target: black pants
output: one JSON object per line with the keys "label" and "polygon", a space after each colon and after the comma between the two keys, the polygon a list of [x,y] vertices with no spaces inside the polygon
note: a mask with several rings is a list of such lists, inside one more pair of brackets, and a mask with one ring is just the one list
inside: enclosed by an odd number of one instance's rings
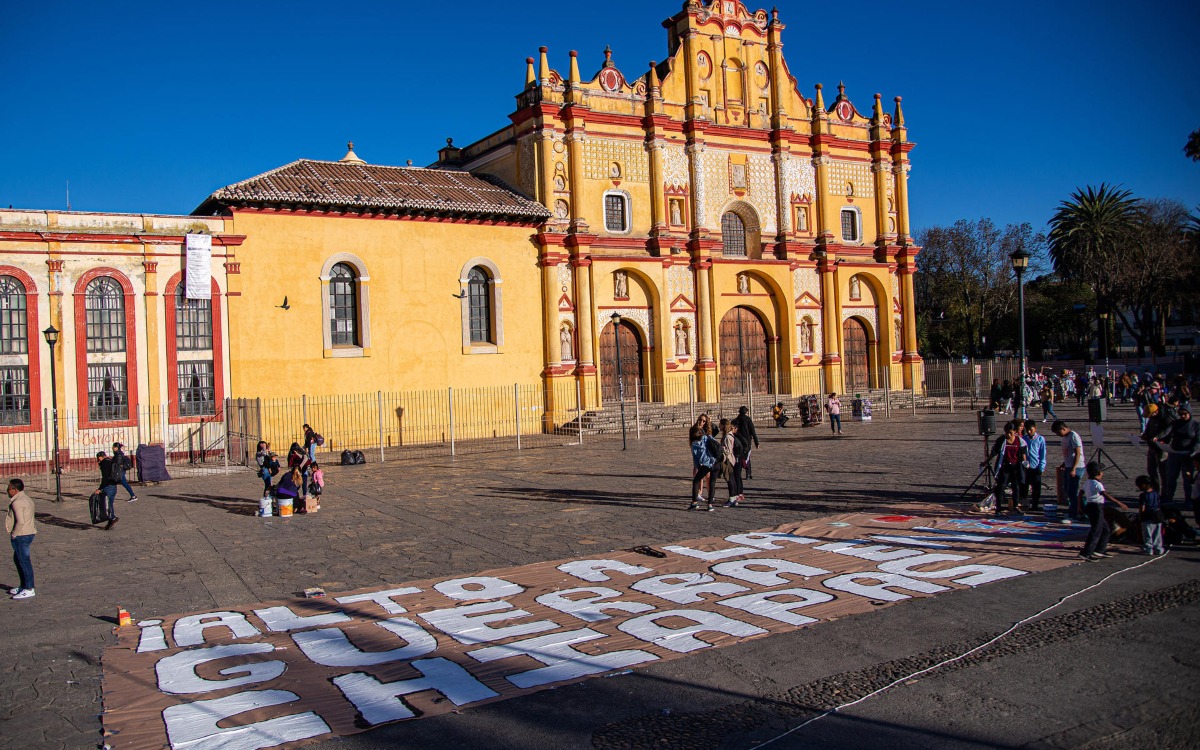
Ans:
{"label": "black pants", "polygon": [[1039,469],[1026,469],[1025,474],[1025,481],[1021,489],[1021,496],[1022,500],[1029,496],[1031,509],[1035,510],[1039,507],[1042,487],[1041,481],[1043,472]]}
{"label": "black pants", "polygon": [[1083,552],[1083,556],[1089,556],[1095,552],[1102,553],[1106,552],[1111,533],[1111,529],[1104,516],[1104,505],[1100,503],[1090,503],[1085,503],[1085,511],[1090,524],[1090,528]]}
{"label": "black pants", "polygon": [[727,481],[729,496],[731,500],[743,494],[744,489],[741,477],[735,466],[729,466],[729,471]]}
{"label": "black pants", "polygon": [[1001,465],[996,481],[995,492],[997,501],[996,506],[996,515],[1000,514],[1004,503],[1005,491],[1006,486],[1011,488],[1011,503],[1014,508],[1017,504],[1020,491],[1020,465]]}
{"label": "black pants", "polygon": [[695,503],[702,490],[704,481],[706,477],[711,477],[713,481],[709,481],[707,500],[708,504],[712,504],[715,492],[715,482],[717,465],[710,467],[699,467],[693,479],[690,501]]}

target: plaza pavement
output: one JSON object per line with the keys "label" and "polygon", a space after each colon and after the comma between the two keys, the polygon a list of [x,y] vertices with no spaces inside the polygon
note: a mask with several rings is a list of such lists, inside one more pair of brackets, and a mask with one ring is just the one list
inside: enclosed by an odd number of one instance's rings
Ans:
{"label": "plaza pavement", "polygon": [[[762,425],[745,507],[709,513],[687,513],[690,454],[683,434],[646,433],[622,452],[619,437],[589,440],[584,445],[328,469],[328,490],[319,515],[256,519],[258,480],[247,470],[141,488],[137,503],[118,502],[121,521],[108,533],[86,523],[86,499],[75,495],[59,506],[35,491],[40,530],[33,548],[39,595],[30,601],[0,601],[5,667],[0,676],[0,748],[97,747],[100,737],[101,658],[119,605],[141,618],[287,598],[312,585],[334,592],[745,531],[900,502],[954,502],[977,471],[981,442],[971,412],[848,424],[841,439],[822,428],[776,430]],[[945,594],[635,670],[454,714],[398,724],[312,746],[322,748],[747,748],[786,731],[817,712],[971,647],[1066,595],[1147,558],[1121,553],[1110,559]],[[769,745],[783,747],[1110,748],[1189,748],[1200,746],[1200,714],[1194,698],[1200,661],[1200,548],[1184,546],[1159,561],[1116,578],[1072,600],[971,660],[920,678]],[[1115,436],[1135,428],[1131,409],[1117,407],[1107,451],[1131,476],[1141,472],[1142,454]],[[1105,480],[1113,494],[1132,501],[1133,483],[1110,471]],[[1083,410],[1062,406],[1060,413],[1087,433]],[[0,584],[13,585],[15,572],[0,566]]]}

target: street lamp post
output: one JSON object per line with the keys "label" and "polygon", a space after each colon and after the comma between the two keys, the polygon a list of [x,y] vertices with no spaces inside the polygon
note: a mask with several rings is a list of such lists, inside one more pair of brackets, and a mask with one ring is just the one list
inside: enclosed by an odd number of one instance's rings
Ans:
{"label": "street lamp post", "polygon": [[626,418],[624,398],[622,364],[620,338],[620,328],[622,321],[620,313],[614,312],[611,317],[616,345],[618,393],[620,404],[620,412],[622,435],[622,450],[627,450],[627,441]]}
{"label": "street lamp post", "polygon": [[1024,420],[1027,416],[1024,403],[1024,391],[1027,377],[1026,368],[1025,319],[1023,284],[1023,277],[1028,265],[1031,254],[1025,248],[1020,248],[1010,255],[1012,266],[1017,277],[1019,306],[1019,383],[1015,389],[1016,407],[1014,411]]}
{"label": "street lamp post", "polygon": [[1107,380],[1110,371],[1108,345],[1107,338],[1109,313],[1102,312],[1098,314],[1101,321],[1102,333],[1102,343],[1104,360],[1105,364],[1104,375],[1106,387],[1106,397],[1107,395]]}
{"label": "street lamp post", "polygon": [[60,332],[51,325],[42,332],[50,350],[51,388],[52,402],[53,441],[53,451],[55,486],[56,493],[54,502],[62,502],[59,439],[59,429],[57,409],[57,399],[55,347],[59,340]]}

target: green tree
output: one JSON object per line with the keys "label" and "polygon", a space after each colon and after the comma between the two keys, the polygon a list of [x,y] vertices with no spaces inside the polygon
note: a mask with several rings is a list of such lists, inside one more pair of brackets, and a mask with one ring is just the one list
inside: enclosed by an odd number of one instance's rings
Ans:
{"label": "green tree", "polygon": [[1200,161],[1200,128],[1190,134],[1188,140],[1183,149],[1186,156],[1193,161]]}

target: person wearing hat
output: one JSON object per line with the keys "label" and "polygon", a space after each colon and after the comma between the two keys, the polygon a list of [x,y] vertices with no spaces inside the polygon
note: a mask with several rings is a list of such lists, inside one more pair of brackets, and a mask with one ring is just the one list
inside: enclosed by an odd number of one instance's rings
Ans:
{"label": "person wearing hat", "polygon": [[106,501],[108,521],[104,529],[109,531],[119,519],[116,517],[114,505],[118,483],[114,478],[113,459],[107,456],[106,451],[98,451],[96,457],[101,476],[99,490],[105,497]]}
{"label": "person wearing hat", "polygon": [[112,460],[113,464],[114,479],[118,484],[126,489],[129,495],[127,502],[135,502],[137,498],[130,485],[126,476],[126,472],[132,467],[132,461],[123,451],[123,443],[118,442],[114,442],[112,446],[113,452]]}
{"label": "person wearing hat", "polygon": [[1145,406],[1146,426],[1141,436],[1143,442],[1147,445],[1146,466],[1146,474],[1160,486],[1162,477],[1160,470],[1160,464],[1165,460],[1167,455],[1161,444],[1171,433],[1172,425],[1171,420],[1164,414],[1164,410],[1157,403],[1151,402]]}

